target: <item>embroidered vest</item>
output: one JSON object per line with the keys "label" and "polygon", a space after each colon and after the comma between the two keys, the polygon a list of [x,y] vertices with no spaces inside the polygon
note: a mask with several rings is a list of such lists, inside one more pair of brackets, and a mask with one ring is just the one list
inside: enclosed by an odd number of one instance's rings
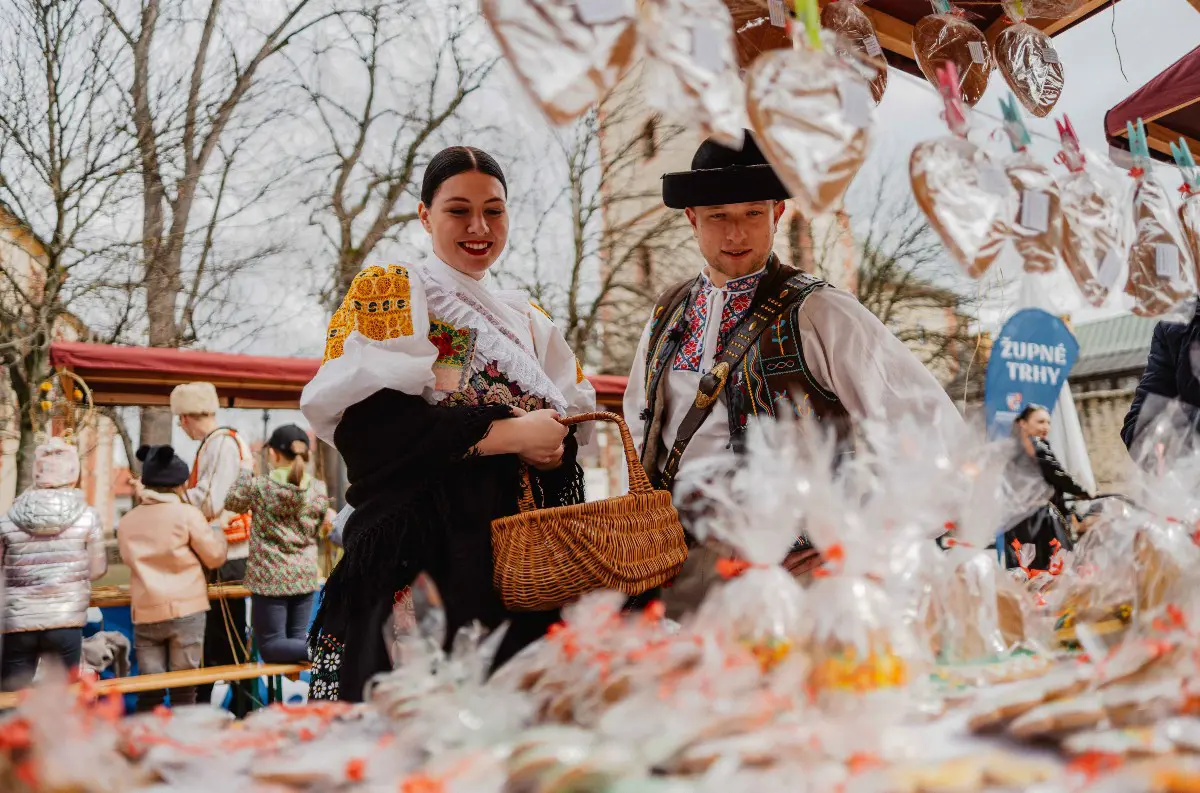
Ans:
{"label": "embroidered vest", "polygon": [[[841,441],[849,442],[853,422],[836,395],[822,387],[815,379],[806,363],[796,318],[797,311],[814,291],[828,284],[795,268],[785,266],[772,257],[748,311],[753,311],[761,302],[778,293],[784,283],[794,287],[786,309],[771,327],[765,330],[730,374],[723,391],[727,408],[732,450],[743,452],[746,426],[750,416],[774,417],[788,409],[795,415],[812,415],[824,422],[830,422]],[[645,365],[646,403],[642,416],[646,426],[642,462],[652,479],[657,478],[667,451],[662,440],[666,384],[684,337],[683,321],[689,306],[696,297],[702,279],[695,277],[668,289],[659,299],[654,310],[650,341]]]}
{"label": "embroidered vest", "polygon": [[[196,487],[199,477],[199,461],[209,440],[219,433],[225,433],[233,439],[238,450],[239,460],[243,469],[252,471],[253,465],[253,460],[248,458],[244,451],[243,444],[235,429],[222,427],[215,430],[204,438],[197,452],[196,459],[192,467],[187,485],[189,489]],[[224,511],[221,517],[221,526],[228,543],[240,543],[249,541],[252,518],[251,512],[237,515]]]}

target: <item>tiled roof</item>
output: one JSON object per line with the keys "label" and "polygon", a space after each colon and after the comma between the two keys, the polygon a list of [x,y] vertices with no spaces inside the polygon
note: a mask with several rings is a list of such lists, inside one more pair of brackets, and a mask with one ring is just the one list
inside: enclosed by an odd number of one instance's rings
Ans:
{"label": "tiled roof", "polygon": [[1152,318],[1144,318],[1129,314],[1075,326],[1074,331],[1080,345],[1080,356],[1070,374],[1071,379],[1076,379],[1141,370],[1145,364],[1154,328],[1159,320]]}

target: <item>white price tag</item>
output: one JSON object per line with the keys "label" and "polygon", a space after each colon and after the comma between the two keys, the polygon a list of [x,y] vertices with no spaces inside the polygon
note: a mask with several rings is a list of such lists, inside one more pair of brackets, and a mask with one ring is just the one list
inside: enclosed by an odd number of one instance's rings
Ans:
{"label": "white price tag", "polygon": [[692,25],[692,58],[696,65],[707,71],[715,73],[721,70],[723,64],[722,53],[722,47],[723,43],[721,33],[716,27],[699,20]]}
{"label": "white price tag", "polygon": [[1174,244],[1164,243],[1155,244],[1155,266],[1157,276],[1164,279],[1177,280],[1180,274],[1179,249]]}
{"label": "white price tag", "polygon": [[987,60],[983,42],[977,41],[969,41],[968,46],[973,63],[978,64],[985,64]]}
{"label": "white price tag", "polygon": [[632,16],[632,0],[576,0],[576,7],[581,21],[588,25],[608,24]]}
{"label": "white price tag", "polygon": [[786,27],[788,16],[783,0],[768,0],[768,7],[771,25],[782,28]]}
{"label": "white price tag", "polygon": [[1050,64],[1057,65],[1061,63],[1058,53],[1052,46],[1047,46],[1043,51],[1043,59],[1045,63]]}
{"label": "white price tag", "polygon": [[985,162],[980,169],[980,187],[987,192],[999,196],[1006,196],[1013,187],[1005,172],[997,164],[990,162]]}
{"label": "white price tag", "polygon": [[1020,224],[1026,228],[1040,233],[1048,230],[1049,220],[1050,197],[1046,192],[1038,190],[1024,190],[1022,197]]}
{"label": "white price tag", "polygon": [[874,103],[870,88],[865,82],[849,77],[843,77],[839,82],[839,90],[844,118],[850,124],[859,129],[867,128],[870,124]]}
{"label": "white price tag", "polygon": [[1097,279],[1102,286],[1107,289],[1111,289],[1115,283],[1120,273],[1123,262],[1117,252],[1113,250],[1109,250],[1105,255],[1100,265],[1097,275]]}
{"label": "white price tag", "polygon": [[862,40],[867,54],[872,57],[879,57],[883,55],[883,50],[876,35],[869,35]]}

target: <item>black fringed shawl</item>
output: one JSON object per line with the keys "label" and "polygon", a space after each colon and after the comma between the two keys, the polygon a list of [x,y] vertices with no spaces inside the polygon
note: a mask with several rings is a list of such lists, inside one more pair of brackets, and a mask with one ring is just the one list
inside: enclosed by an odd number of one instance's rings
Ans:
{"label": "black fringed shawl", "polygon": [[[330,576],[309,638],[312,646],[324,632],[345,644],[338,687],[342,699],[358,701],[370,676],[390,668],[383,631],[396,592],[411,584],[422,571],[430,575],[437,585],[446,610],[448,643],[460,627],[476,620],[491,628],[507,620],[511,623],[495,662],[498,666],[542,634],[559,618],[558,612],[508,613],[492,586],[491,521],[518,512],[520,465],[515,456],[469,456],[469,450],[485,437],[492,422],[512,415],[508,406],[440,406],[394,390],[383,390],[348,409],[336,429],[335,443],[346,464],[350,486],[346,498],[355,510],[344,529],[344,556]],[[577,448],[573,433],[566,439],[563,466],[552,472],[531,471],[538,506],[557,506],[583,502],[582,472],[576,461]]]}

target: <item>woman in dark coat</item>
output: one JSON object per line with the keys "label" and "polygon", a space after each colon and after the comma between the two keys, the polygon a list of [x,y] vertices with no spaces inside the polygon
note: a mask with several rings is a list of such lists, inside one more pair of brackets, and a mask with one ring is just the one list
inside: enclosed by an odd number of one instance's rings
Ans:
{"label": "woman in dark coat", "polygon": [[1192,352],[1200,338],[1200,303],[1197,312],[1190,322],[1161,321],[1155,327],[1146,364],[1122,428],[1121,435],[1125,446],[1134,452],[1134,445],[1143,429],[1151,424],[1167,401],[1177,401],[1194,428],[1200,415],[1200,381],[1195,373],[1192,361]]}
{"label": "woman in dark coat", "polygon": [[594,411],[595,395],[559,330],[527,297],[497,289],[487,271],[505,247],[507,232],[506,187],[500,167],[483,151],[458,146],[436,155],[425,172],[419,214],[431,237],[435,259],[423,266],[370,267],[358,275],[330,325],[325,362],[303,394],[302,410],[319,437],[334,444],[346,463],[349,482],[347,500],[354,509],[343,529],[344,557],[331,574],[309,638],[314,670],[310,696],[360,701],[369,678],[392,667],[384,634],[396,598],[423,571],[435,580],[445,609],[448,644],[459,628],[477,620],[491,629],[508,620],[510,627],[495,659],[498,665],[544,633],[559,617],[558,612],[509,613],[492,585],[491,521],[517,513],[523,470],[527,470],[538,506],[569,505],[584,500],[575,429],[568,433],[558,416]]}
{"label": "woman in dark coat", "polygon": [[1055,548],[1051,540],[1056,540],[1063,549],[1068,550],[1072,547],[1065,500],[1067,495],[1088,499],[1092,497],[1058,462],[1047,440],[1051,425],[1050,413],[1044,406],[1029,404],[1021,411],[1014,423],[1013,431],[1021,445],[1022,453],[1019,463],[1025,465],[1036,465],[1044,481],[1054,489],[1047,504],[1006,532],[1004,537],[1006,565],[1010,569],[1019,566],[1016,551],[1012,544],[1014,539],[1025,545],[1031,544],[1037,549],[1033,560],[1027,567],[1038,570],[1048,570]]}

